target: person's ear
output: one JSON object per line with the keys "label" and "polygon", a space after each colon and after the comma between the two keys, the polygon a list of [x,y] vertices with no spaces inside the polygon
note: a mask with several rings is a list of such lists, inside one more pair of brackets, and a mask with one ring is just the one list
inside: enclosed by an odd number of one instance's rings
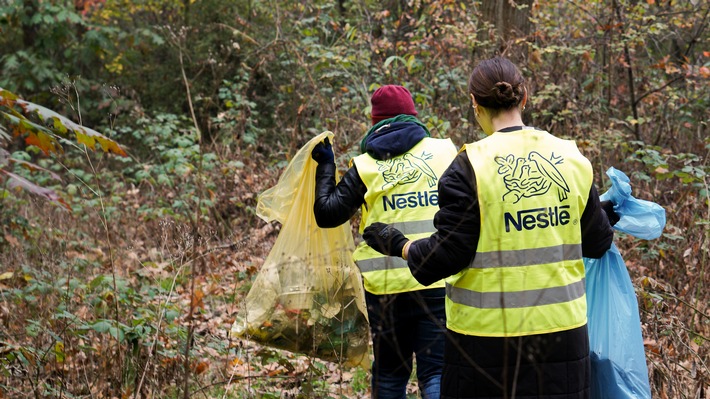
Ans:
{"label": "person's ear", "polygon": [[525,86],[524,88],[524,96],[521,102],[521,106],[522,110],[524,110],[527,102],[528,96],[527,88]]}
{"label": "person's ear", "polygon": [[478,107],[478,104],[477,104],[474,96],[471,92],[470,95],[472,101],[472,105],[474,112],[474,113],[477,117],[479,113]]}

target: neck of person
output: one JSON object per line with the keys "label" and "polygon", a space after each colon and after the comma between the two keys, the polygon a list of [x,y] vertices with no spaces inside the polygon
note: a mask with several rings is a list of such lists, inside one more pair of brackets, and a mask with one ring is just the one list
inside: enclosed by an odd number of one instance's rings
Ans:
{"label": "neck of person", "polygon": [[513,110],[504,111],[500,113],[495,117],[491,119],[491,124],[493,128],[496,132],[509,127],[520,126],[524,126],[520,110],[517,108],[511,109]]}

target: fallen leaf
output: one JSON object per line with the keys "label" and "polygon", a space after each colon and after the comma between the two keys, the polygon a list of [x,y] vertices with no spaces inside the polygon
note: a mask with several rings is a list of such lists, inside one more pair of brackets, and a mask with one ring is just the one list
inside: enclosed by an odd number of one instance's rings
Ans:
{"label": "fallen leaf", "polygon": [[20,247],[20,243],[18,239],[8,234],[6,234],[5,233],[4,238],[12,247],[16,248]]}
{"label": "fallen leaf", "polygon": [[202,362],[199,362],[193,366],[193,371],[198,375],[206,371],[209,367],[209,363],[205,361],[200,361]]}

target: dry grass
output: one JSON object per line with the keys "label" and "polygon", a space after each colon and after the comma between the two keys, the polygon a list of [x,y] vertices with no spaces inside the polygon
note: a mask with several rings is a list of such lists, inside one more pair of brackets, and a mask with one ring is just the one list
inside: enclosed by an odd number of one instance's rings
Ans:
{"label": "dry grass", "polygon": [[[108,196],[74,216],[31,198],[14,209],[32,223],[19,238],[5,225],[5,237],[14,237],[2,246],[2,272],[13,274],[0,280],[0,357],[3,366],[0,381],[5,397],[122,397],[151,398],[183,396],[187,378],[187,391],[194,396],[244,398],[269,397],[330,397],[358,398],[367,396],[367,372],[265,348],[249,341],[226,336],[253,279],[279,232],[278,224],[261,222],[252,212],[258,193],[277,182],[279,168],[267,168],[264,158],[243,156],[245,165],[227,175],[211,176],[222,181],[211,220],[192,226],[186,218],[159,217],[143,211],[152,206],[151,199],[180,195],[162,188],[158,196],[148,186],[124,190],[113,203]],[[638,185],[638,197],[654,198],[668,208],[667,236],[647,243],[628,237],[617,239],[638,293],[647,360],[654,398],[710,398],[710,324],[708,260],[708,212],[702,199],[680,190],[670,197],[668,188]]]}

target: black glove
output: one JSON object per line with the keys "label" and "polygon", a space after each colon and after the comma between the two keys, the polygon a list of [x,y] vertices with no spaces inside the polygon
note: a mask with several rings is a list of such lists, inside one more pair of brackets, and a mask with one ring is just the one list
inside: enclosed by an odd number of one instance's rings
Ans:
{"label": "black glove", "polygon": [[383,223],[375,222],[364,229],[363,238],[370,247],[385,255],[401,257],[403,247],[409,240],[398,230],[390,225]]}
{"label": "black glove", "polygon": [[612,226],[613,226],[620,220],[620,216],[613,210],[614,205],[611,201],[605,200],[607,201],[601,201],[600,203],[602,208],[605,212],[611,225]]}
{"label": "black glove", "polygon": [[313,148],[311,156],[318,164],[329,163],[334,163],[334,155],[331,144],[327,137],[324,141],[319,143]]}

